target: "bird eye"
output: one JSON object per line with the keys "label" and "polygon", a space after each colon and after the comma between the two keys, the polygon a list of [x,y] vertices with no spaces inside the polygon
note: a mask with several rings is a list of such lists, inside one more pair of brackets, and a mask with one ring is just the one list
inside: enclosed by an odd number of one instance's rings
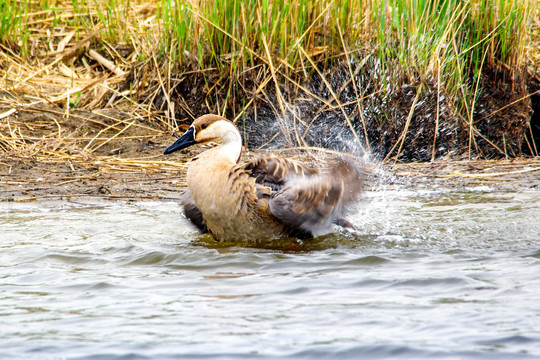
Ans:
{"label": "bird eye", "polygon": [[208,124],[205,123],[201,125],[201,129],[206,129],[208,125]]}

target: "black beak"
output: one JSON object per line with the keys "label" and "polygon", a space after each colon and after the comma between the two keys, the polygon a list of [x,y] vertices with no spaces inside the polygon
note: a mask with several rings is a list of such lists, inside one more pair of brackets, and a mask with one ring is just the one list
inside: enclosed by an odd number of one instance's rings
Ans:
{"label": "black beak", "polygon": [[180,150],[184,149],[197,143],[195,140],[195,128],[191,125],[186,132],[176,141],[169,147],[164,151],[164,154],[169,154],[174,152]]}

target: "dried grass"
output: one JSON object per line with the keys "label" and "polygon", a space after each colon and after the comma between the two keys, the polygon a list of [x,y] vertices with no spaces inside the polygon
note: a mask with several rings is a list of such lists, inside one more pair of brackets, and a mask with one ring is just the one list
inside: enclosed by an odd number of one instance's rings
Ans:
{"label": "dried grass", "polygon": [[[0,94],[0,149],[2,158],[32,159],[43,163],[64,163],[79,164],[87,167],[98,166],[104,171],[136,171],[181,169],[183,165],[159,159],[152,160],[124,159],[118,156],[98,151],[106,147],[122,146],[126,141],[164,138],[173,125],[161,112],[138,99],[145,85],[139,83],[136,89],[126,87],[133,73],[139,71],[140,57],[147,55],[148,44],[143,43],[151,40],[138,36],[145,31],[158,31],[159,23],[154,21],[158,4],[131,4],[129,9],[119,9],[119,14],[129,11],[131,21],[124,21],[121,26],[108,27],[96,20],[103,14],[102,3],[86,4],[85,11],[78,12],[78,2],[56,2],[56,7],[63,9],[60,16],[53,11],[37,11],[20,14],[29,28],[24,44],[0,44],[0,80],[2,84]],[[121,41],[111,45],[111,31],[116,32],[113,36],[131,38],[129,46]],[[139,74],[142,81],[154,74]]]}
{"label": "dried grass", "polygon": [[[163,20],[160,16],[160,2],[116,2],[117,8],[109,10],[103,2],[88,3],[82,12],[77,1],[59,1],[54,4],[62,12],[28,8],[25,13],[14,14],[14,18],[23,21],[25,26],[19,44],[2,37],[0,48],[0,165],[7,169],[10,163],[6,159],[32,160],[48,164],[68,164],[72,167],[98,168],[101,173],[152,172],[182,172],[185,168],[185,163],[166,160],[158,155],[151,158],[138,156],[135,144],[131,152],[117,153],[131,141],[136,144],[146,141],[154,144],[153,154],[161,154],[161,146],[171,139],[166,136],[178,129],[182,121],[199,115],[187,98],[178,93],[182,80],[191,77],[198,77],[207,82],[198,86],[206,92],[206,108],[222,114],[233,114],[233,119],[239,126],[248,112],[256,119],[261,101],[274,108],[276,121],[281,121],[281,131],[291,135],[290,145],[313,149],[307,136],[318,116],[334,111],[340,112],[358,145],[369,151],[371,144],[365,112],[366,100],[381,95],[385,91],[382,86],[369,93],[362,93],[356,80],[368,61],[372,61],[380,49],[354,50],[347,38],[352,30],[343,28],[338,21],[334,28],[333,55],[315,41],[328,24],[332,2],[326,2],[319,8],[316,17],[292,40],[288,39],[280,55],[275,52],[280,42],[277,29],[270,29],[261,35],[261,48],[255,51],[252,43],[246,44],[238,30],[230,31],[214,19],[208,17],[196,6],[187,8],[198,21],[199,30],[206,27],[228,41],[232,51],[216,55],[214,66],[202,67],[198,52],[183,54],[184,68],[177,66],[174,54],[168,52],[175,44],[163,49]],[[474,122],[499,114],[505,107],[495,109],[478,120],[473,119],[474,103],[468,109],[469,118],[464,120],[469,129],[469,154],[474,147],[476,138],[491,144],[500,154],[507,154],[507,150],[483,135]],[[419,86],[404,123],[387,156],[397,162],[409,137],[409,128],[422,90]],[[527,45],[524,56],[532,67],[539,65],[540,9],[532,13],[531,44]],[[435,130],[430,142],[430,159],[435,159],[440,122],[441,64],[435,59],[425,62],[437,78],[437,104]],[[336,88],[321,60],[336,61],[344,58],[349,79]],[[319,103],[310,122],[298,115],[291,102],[297,95]],[[328,93],[323,95],[307,85],[304,80],[316,74]],[[355,92],[355,101],[344,101],[340,94],[352,84]],[[242,93],[250,96],[245,100],[236,98],[232,87],[243,88]],[[361,25],[356,32],[375,23],[364,23],[357,19]],[[514,100],[507,107],[526,99],[530,94]],[[249,82],[235,81],[242,76],[251,77]],[[66,177],[65,181],[80,180],[84,177]],[[470,95],[463,83],[459,90]],[[224,95],[208,99],[219,92]],[[185,118],[176,118],[179,114],[186,114]],[[478,45],[471,43],[471,52]],[[40,5],[29,1],[30,7]]]}

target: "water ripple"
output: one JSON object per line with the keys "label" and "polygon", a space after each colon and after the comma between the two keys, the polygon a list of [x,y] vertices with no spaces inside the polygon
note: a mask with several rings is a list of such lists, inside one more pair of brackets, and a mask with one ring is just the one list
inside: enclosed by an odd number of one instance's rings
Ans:
{"label": "water ripple", "polygon": [[214,243],[208,236],[200,236],[183,217],[180,207],[174,203],[110,203],[79,206],[60,204],[0,204],[0,346],[2,359],[267,359],[357,359],[361,358],[492,359],[540,359],[540,285],[538,281],[540,193],[446,192],[389,192],[367,193],[350,218],[360,229],[354,233],[340,232],[308,241],[289,239],[261,247]]}

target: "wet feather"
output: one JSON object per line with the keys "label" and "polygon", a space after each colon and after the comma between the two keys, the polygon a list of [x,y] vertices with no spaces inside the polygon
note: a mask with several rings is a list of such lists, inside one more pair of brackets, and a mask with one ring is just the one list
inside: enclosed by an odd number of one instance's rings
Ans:
{"label": "wet feather", "polygon": [[242,146],[240,134],[236,128],[230,121],[215,115],[206,115],[194,121],[191,132],[186,132],[187,136],[193,136],[193,139],[179,139],[173,146],[182,148],[197,143],[216,141],[221,144],[200,154],[197,159],[189,164],[187,180],[189,192],[183,199],[184,210],[187,217],[202,231],[207,230],[218,240],[240,241],[245,240],[257,240],[293,236],[304,238],[320,235],[332,231],[334,224],[341,222],[347,206],[356,200],[361,191],[363,179],[361,168],[348,159],[338,158],[327,171],[293,160],[272,155],[264,156],[239,164],[238,160]]}

